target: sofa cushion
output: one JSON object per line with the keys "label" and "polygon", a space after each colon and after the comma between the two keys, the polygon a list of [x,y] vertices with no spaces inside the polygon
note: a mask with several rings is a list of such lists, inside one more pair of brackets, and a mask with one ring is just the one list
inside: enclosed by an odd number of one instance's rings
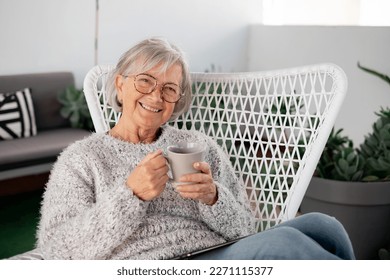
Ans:
{"label": "sofa cushion", "polygon": [[25,88],[30,88],[34,108],[38,133],[43,130],[64,127],[70,127],[69,121],[64,118],[60,115],[60,110],[62,106],[58,100],[58,94],[64,90],[68,85],[74,85],[74,75],[70,72],[54,72],[50,73],[42,73],[30,74],[10,75],[0,76],[0,92],[13,92]]}
{"label": "sofa cushion", "polygon": [[23,138],[7,141],[2,141],[1,144],[0,170],[6,170],[38,163],[39,161],[46,162],[54,161],[59,153],[66,147],[72,143],[85,137],[91,133],[83,129],[67,128],[61,128],[40,132],[35,136],[27,138]]}
{"label": "sofa cushion", "polygon": [[11,93],[0,93],[0,140],[20,138],[33,136],[37,134],[35,119],[34,110],[29,89],[27,87],[26,89],[18,91]]}

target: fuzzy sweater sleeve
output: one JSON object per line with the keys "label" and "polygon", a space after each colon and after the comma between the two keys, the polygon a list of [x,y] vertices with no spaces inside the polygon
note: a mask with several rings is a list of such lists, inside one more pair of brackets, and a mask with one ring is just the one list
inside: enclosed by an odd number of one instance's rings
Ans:
{"label": "fuzzy sweater sleeve", "polygon": [[123,184],[114,184],[108,187],[104,193],[100,194],[97,201],[95,194],[95,185],[99,179],[99,171],[86,156],[74,147],[66,150],[58,159],[52,171],[44,196],[41,212],[41,218],[38,230],[38,246],[42,248],[45,259],[107,259],[115,248],[119,246],[137,228],[146,212],[148,203],[140,200]]}
{"label": "fuzzy sweater sleeve", "polygon": [[249,203],[245,192],[245,188],[234,172],[234,170],[228,158],[222,150],[214,141],[210,140],[208,144],[209,150],[206,160],[210,163],[214,181],[217,187],[218,195],[218,200],[214,205],[210,206],[199,203],[200,212],[204,220],[210,228],[221,235],[228,240],[248,235],[255,232],[254,219],[249,207]]}

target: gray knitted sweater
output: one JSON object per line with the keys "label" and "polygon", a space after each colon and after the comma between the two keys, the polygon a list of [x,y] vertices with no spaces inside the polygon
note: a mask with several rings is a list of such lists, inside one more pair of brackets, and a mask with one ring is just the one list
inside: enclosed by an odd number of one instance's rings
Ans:
{"label": "gray knitted sweater", "polygon": [[[213,140],[198,132],[180,130],[164,125],[161,136],[151,144],[133,144],[119,140],[103,133],[94,134],[69,146],[59,157],[53,168],[44,195],[39,226],[37,235],[38,241],[37,246],[42,250],[44,259],[166,259],[252,233],[254,232],[254,221],[249,209],[244,188],[236,177],[227,157]],[[174,189],[171,183],[167,183],[164,191],[159,197],[151,201],[143,201],[137,198],[125,184],[128,175],[137,164],[149,153],[184,140],[189,141],[204,141],[209,148],[205,160],[210,164],[218,192],[218,200],[212,207],[193,200],[182,198]]]}

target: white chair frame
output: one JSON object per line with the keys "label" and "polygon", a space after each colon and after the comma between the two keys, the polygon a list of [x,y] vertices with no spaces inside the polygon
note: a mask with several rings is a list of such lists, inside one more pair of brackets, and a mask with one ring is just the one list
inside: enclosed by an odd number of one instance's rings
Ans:
{"label": "white chair frame", "polygon": [[[342,69],[335,64],[318,64],[287,69],[259,72],[237,73],[192,73],[193,91],[192,105],[189,111],[170,124],[181,129],[195,129],[203,132],[216,140],[228,155],[237,174],[243,181],[254,214],[257,220],[257,229],[261,231],[295,217],[341,106],[347,90],[347,78]],[[119,119],[120,113],[115,113],[107,103],[105,91],[108,74],[113,70],[113,66],[98,66],[90,70],[84,81],[84,91],[96,132],[108,131]]]}

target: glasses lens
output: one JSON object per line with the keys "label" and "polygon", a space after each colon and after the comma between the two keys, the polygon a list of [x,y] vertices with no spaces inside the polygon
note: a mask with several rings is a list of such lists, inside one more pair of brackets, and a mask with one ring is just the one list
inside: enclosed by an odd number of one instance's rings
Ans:
{"label": "glasses lens", "polygon": [[137,75],[135,78],[135,86],[138,91],[142,93],[147,94],[151,93],[154,89],[157,83],[157,82],[154,78],[147,75],[141,74],[142,75]]}
{"label": "glasses lens", "polygon": [[[155,89],[157,85],[157,81],[154,77],[144,74],[140,74],[135,77],[134,84],[137,91],[143,94],[148,94],[152,93]],[[174,103],[178,101],[181,97],[181,89],[178,85],[171,83],[167,83],[162,86],[162,98],[166,101],[172,103]]]}
{"label": "glasses lens", "polygon": [[180,87],[175,84],[165,84],[162,89],[163,95],[164,100],[168,102],[176,102],[180,99],[181,95],[181,91]]}

